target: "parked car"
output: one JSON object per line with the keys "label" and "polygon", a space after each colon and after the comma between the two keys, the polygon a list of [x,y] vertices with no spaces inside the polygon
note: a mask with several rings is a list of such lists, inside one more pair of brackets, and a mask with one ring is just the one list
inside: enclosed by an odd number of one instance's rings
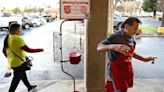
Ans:
{"label": "parked car", "polygon": [[41,23],[39,19],[33,18],[29,16],[24,16],[22,20],[22,27],[25,29],[29,29],[31,27],[36,27],[41,25]]}
{"label": "parked car", "polygon": [[21,18],[14,15],[12,15],[9,13],[4,13],[0,14],[0,28],[1,30],[8,29],[9,26],[12,22],[16,22],[21,25],[22,23]]}
{"label": "parked car", "polygon": [[119,15],[115,14],[114,15],[114,26],[113,26],[115,30],[119,30],[120,29],[122,24],[125,20],[124,18]]}
{"label": "parked car", "polygon": [[45,15],[41,16],[43,17],[48,21],[46,22],[50,22],[54,20],[56,20],[54,19],[56,18],[51,15]]}
{"label": "parked car", "polygon": [[28,17],[23,17],[22,20],[22,26],[24,29],[28,29],[33,26],[33,24],[30,18]]}
{"label": "parked car", "polygon": [[46,24],[47,22],[47,21],[44,17],[35,15],[34,15],[30,17],[38,19],[41,23],[42,24]]}

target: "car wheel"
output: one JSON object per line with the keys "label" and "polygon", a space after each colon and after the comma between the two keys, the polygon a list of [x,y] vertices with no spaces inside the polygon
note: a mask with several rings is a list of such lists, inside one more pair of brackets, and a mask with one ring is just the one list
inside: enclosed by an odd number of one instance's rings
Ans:
{"label": "car wheel", "polygon": [[33,27],[37,27],[37,24],[35,23],[34,22]]}
{"label": "car wheel", "polygon": [[29,24],[25,24],[24,27],[25,29],[29,29],[30,27],[30,25]]}

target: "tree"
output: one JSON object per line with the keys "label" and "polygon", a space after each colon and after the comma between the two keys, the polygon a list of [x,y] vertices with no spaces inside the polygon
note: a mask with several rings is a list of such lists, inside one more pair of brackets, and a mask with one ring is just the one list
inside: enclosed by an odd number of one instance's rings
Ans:
{"label": "tree", "polygon": [[163,10],[162,22],[161,26],[164,27],[164,12]]}
{"label": "tree", "polygon": [[130,1],[136,1],[134,0],[114,0],[113,3],[113,10],[114,12],[118,3],[126,3]]}
{"label": "tree", "polygon": [[[111,9],[111,10],[108,15],[110,16],[109,19],[111,21],[115,20],[114,19],[114,12],[116,9],[116,5],[117,7],[118,3],[124,3],[128,1],[135,1],[133,0],[108,0],[111,2],[109,3],[113,3],[109,6]],[[109,28],[110,31],[114,29],[110,28]],[[112,21],[110,25],[113,25],[113,23]]]}
{"label": "tree", "polygon": [[45,10],[42,8],[38,8],[38,12],[41,13]]}
{"label": "tree", "polygon": [[163,12],[162,21],[162,25],[160,26],[164,27],[164,1],[162,0],[158,0],[157,2],[157,6],[156,6],[158,11],[162,11]]}
{"label": "tree", "polygon": [[154,19],[156,16],[156,9],[157,11],[156,6],[157,0],[144,0],[144,2],[142,6],[142,9],[146,12],[154,12]]}
{"label": "tree", "polygon": [[15,14],[21,13],[21,9],[19,7],[15,7],[17,8],[12,9],[12,12]]}
{"label": "tree", "polygon": [[37,7],[36,6],[32,8],[33,13],[34,12],[37,12]]}
{"label": "tree", "polygon": [[117,5],[116,10],[120,12],[124,12],[125,11],[125,7],[122,5],[119,6],[118,7]]}
{"label": "tree", "polygon": [[116,7],[116,10],[122,12],[126,12],[130,13],[137,12],[137,9],[139,9],[138,5],[139,7],[139,3],[136,2],[138,1],[126,1],[128,2],[124,2],[120,5]]}
{"label": "tree", "polygon": [[113,5],[113,10],[115,10],[118,3],[122,1],[120,0],[114,0]]}
{"label": "tree", "polygon": [[6,7],[2,7],[2,8],[1,12],[5,12],[6,11]]}

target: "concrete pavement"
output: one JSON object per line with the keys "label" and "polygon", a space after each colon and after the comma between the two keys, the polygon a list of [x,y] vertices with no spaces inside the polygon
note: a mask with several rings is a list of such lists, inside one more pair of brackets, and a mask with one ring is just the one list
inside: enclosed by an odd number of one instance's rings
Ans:
{"label": "concrete pavement", "polygon": [[[43,80],[41,81],[33,81],[31,82],[30,80],[30,82],[33,86],[34,84],[38,86],[37,87],[35,91],[36,92],[38,92],[47,87],[57,82],[56,80],[45,80],[47,81]],[[27,88],[26,87],[21,80],[15,92],[27,92]],[[0,92],[8,92],[10,84],[10,83],[6,84],[0,84]],[[49,92],[51,92],[50,90]]]}
{"label": "concrete pavement", "polygon": [[[36,84],[37,86],[36,90],[33,92],[74,92],[73,89],[73,81],[71,80],[47,80],[45,81],[33,81],[32,84]],[[135,79],[134,82],[134,86],[127,91],[129,92],[164,92],[164,79]],[[82,92],[86,92],[85,89],[85,87],[84,80],[76,80],[76,91]],[[27,92],[27,89],[22,82],[18,85],[16,92]],[[5,84],[7,85],[5,86],[6,85],[0,86],[1,91],[0,92],[7,92],[8,90],[9,84]]]}
{"label": "concrete pavement", "polygon": [[[49,86],[45,88],[38,92],[74,92],[73,83],[73,81],[71,80],[60,80],[62,81],[58,81],[50,86]],[[76,91],[83,92],[85,92],[84,85],[84,81],[82,80],[76,80]]]}
{"label": "concrete pavement", "polygon": [[[131,88],[127,91],[130,92],[164,92],[164,79],[135,79],[133,88]],[[62,81],[57,81],[53,84],[37,92],[74,92],[73,89],[73,82],[70,80],[60,80]],[[76,80],[76,90],[80,92],[85,92],[84,81],[82,80]]]}
{"label": "concrete pavement", "polygon": [[128,92],[164,92],[164,79],[135,79],[134,83],[134,87],[132,88],[130,88]]}

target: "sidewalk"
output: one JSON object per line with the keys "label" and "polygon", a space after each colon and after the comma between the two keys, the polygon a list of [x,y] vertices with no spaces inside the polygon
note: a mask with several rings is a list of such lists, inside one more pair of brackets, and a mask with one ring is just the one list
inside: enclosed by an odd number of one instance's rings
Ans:
{"label": "sidewalk", "polygon": [[[34,84],[38,86],[37,87],[35,91],[36,92],[38,92],[45,88],[50,86],[51,85],[55,84],[57,81],[53,80],[45,80],[41,81],[33,81],[31,82],[30,80],[30,82],[33,86]],[[27,88],[26,87],[21,80],[15,92],[27,92]],[[0,84],[0,92],[8,92],[10,85],[10,83],[6,84]],[[50,90],[49,92],[51,92]]]}
{"label": "sidewalk", "polygon": [[164,92],[164,79],[136,79],[134,82],[134,87],[132,88],[130,88],[128,92]]}
{"label": "sidewalk", "polygon": [[142,33],[138,35],[135,35],[136,38],[149,37],[164,37],[164,33]]}
{"label": "sidewalk", "polygon": [[[71,80],[49,80],[47,81],[33,81],[32,84],[36,84],[37,86],[36,90],[33,92],[74,92],[73,87],[73,81]],[[133,88],[131,88],[127,91],[130,92],[164,92],[164,79],[135,79]],[[84,80],[76,80],[76,91],[82,92],[86,92],[85,89],[85,87]],[[27,92],[27,89],[22,82],[18,85],[16,92]],[[7,85],[0,85],[0,87],[1,91],[0,92],[6,92],[7,92],[9,88],[9,84],[5,84]]]}
{"label": "sidewalk", "polygon": [[[134,83],[134,87],[129,89],[128,92],[164,92],[164,79],[135,79]],[[70,80],[63,80],[61,81],[57,81],[53,84],[39,91],[40,92],[73,92],[73,82]],[[85,92],[84,85],[84,81],[82,80],[76,80],[76,90],[80,92]]]}
{"label": "sidewalk", "polygon": [[[47,87],[40,91],[38,92],[74,92],[73,85],[73,81],[71,80],[60,80],[62,81],[58,81],[50,86]],[[76,80],[76,91],[83,92],[85,92],[84,85],[84,81],[82,80]]]}

